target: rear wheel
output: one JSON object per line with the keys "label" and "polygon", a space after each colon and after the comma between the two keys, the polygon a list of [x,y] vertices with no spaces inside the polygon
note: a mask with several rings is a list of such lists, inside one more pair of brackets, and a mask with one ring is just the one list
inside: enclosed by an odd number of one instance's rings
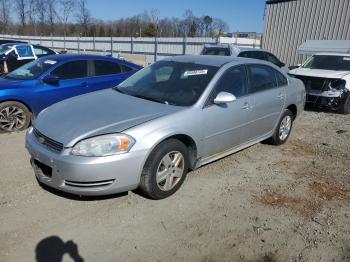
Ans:
{"label": "rear wheel", "polygon": [[350,114],[350,93],[347,98],[344,103],[344,104],[341,105],[338,111],[339,113],[344,114]]}
{"label": "rear wheel", "polygon": [[20,131],[25,129],[29,126],[31,118],[31,114],[27,107],[24,105],[18,102],[14,101],[9,101],[1,103],[0,104],[0,131],[3,132],[9,132]]}
{"label": "rear wheel", "polygon": [[175,139],[170,139],[163,142],[156,147],[150,155],[147,160],[141,176],[140,187],[141,191],[148,197],[155,199],[163,199],[175,193],[180,188],[186,177],[188,169],[188,151],[186,146],[181,142]]}
{"label": "rear wheel", "polygon": [[267,140],[268,143],[275,145],[280,145],[285,143],[289,137],[290,133],[292,129],[294,117],[293,113],[290,110],[286,109],[282,115],[274,133],[272,137]]}

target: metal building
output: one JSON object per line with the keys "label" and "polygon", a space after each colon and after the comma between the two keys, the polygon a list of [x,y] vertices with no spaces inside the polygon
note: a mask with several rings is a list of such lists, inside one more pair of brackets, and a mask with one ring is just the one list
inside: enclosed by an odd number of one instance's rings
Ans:
{"label": "metal building", "polygon": [[270,0],[266,2],[265,24],[262,47],[275,54],[288,65],[295,65],[302,62],[307,57],[297,54],[297,48],[307,40],[350,40],[350,0]]}

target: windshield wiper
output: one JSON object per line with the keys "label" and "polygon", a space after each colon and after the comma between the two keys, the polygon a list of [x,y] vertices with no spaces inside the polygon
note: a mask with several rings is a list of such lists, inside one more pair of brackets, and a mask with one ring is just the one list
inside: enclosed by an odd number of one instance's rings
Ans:
{"label": "windshield wiper", "polygon": [[120,87],[118,86],[111,88],[118,92],[124,94],[132,96],[143,99],[159,103],[163,104],[172,105],[176,105],[175,103],[160,99],[146,96],[144,95],[132,93],[128,93],[118,88]]}
{"label": "windshield wiper", "polygon": [[129,94],[132,96],[143,99],[159,103],[165,104],[169,104],[168,102],[161,99],[154,98],[138,94]]}

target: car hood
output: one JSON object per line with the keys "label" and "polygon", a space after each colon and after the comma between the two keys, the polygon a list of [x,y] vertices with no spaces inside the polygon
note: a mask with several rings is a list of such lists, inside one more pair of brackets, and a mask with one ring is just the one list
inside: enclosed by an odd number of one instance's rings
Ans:
{"label": "car hood", "polygon": [[314,77],[329,78],[342,78],[350,73],[349,71],[343,71],[327,70],[315,69],[301,68],[297,68],[290,71],[289,74],[297,75]]}
{"label": "car hood", "polygon": [[38,116],[34,124],[35,128],[44,135],[63,144],[66,147],[71,147],[77,142],[85,138],[91,137],[103,134],[121,132],[132,127],[162,116],[181,110],[181,107],[173,106],[154,102],[122,94],[112,89],[109,89],[75,97],[58,103],[42,111]]}

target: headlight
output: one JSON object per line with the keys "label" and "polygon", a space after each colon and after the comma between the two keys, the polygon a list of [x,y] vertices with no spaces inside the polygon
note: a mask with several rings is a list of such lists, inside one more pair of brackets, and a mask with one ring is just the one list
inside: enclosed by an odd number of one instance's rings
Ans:
{"label": "headlight", "polygon": [[79,142],[74,146],[71,152],[73,155],[82,156],[99,157],[115,155],[125,153],[129,151],[136,141],[131,137],[127,135],[123,134],[109,134],[107,135],[103,135],[86,139]]}

